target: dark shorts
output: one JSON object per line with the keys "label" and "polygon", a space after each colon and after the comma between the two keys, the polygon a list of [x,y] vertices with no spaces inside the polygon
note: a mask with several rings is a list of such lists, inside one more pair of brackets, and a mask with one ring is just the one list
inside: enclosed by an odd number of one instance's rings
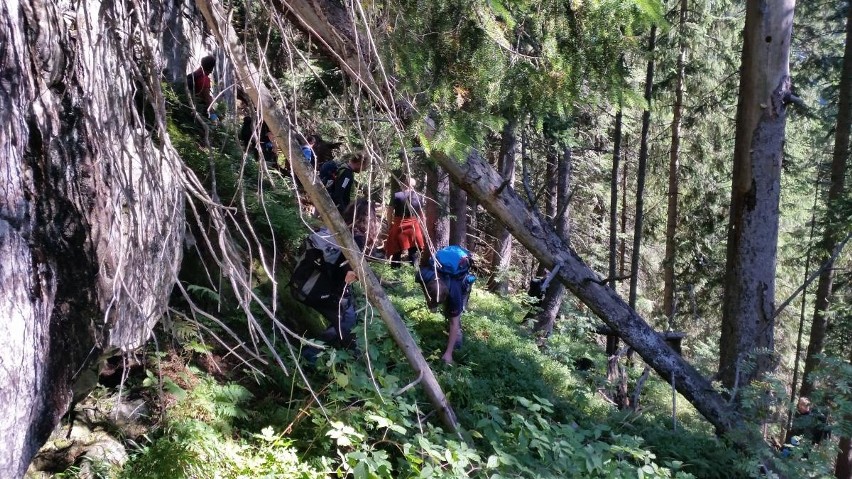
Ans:
{"label": "dark shorts", "polygon": [[450,318],[461,315],[465,308],[470,292],[469,284],[462,278],[455,278],[443,277],[439,275],[432,280],[424,284],[424,288],[429,308],[434,311],[439,306],[443,306],[443,313],[445,317]]}

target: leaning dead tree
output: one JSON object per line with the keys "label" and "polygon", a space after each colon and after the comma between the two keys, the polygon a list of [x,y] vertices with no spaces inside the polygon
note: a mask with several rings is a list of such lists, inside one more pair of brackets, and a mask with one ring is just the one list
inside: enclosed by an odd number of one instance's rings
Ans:
{"label": "leaning dead tree", "polygon": [[[562,241],[550,225],[544,224],[522,199],[511,187],[505,187],[497,172],[477,155],[468,155],[467,161],[461,162],[437,152],[433,152],[434,160],[448,172],[453,181],[478,200],[482,206],[503,223],[516,239],[550,270],[557,270],[557,278],[642,357],[644,361],[667,381],[674,379],[677,390],[721,433],[740,427],[744,420],[696,369],[670,348],[661,336],[654,330],[586,265],[573,249]],[[295,0],[278,5],[281,14],[294,18],[297,25],[315,41],[331,51],[330,57],[338,61],[354,83],[361,85],[364,92],[388,92],[375,85],[387,85],[391,82],[378,82],[373,78],[382,78],[377,69],[378,57],[373,50],[357,49],[357,38],[362,40],[369,35],[363,32],[354,37],[354,23],[349,16],[338,14],[342,7],[333,2],[318,0]],[[392,115],[394,111],[386,108],[394,103],[380,93],[375,96],[376,104]]]}
{"label": "leaning dead tree", "polygon": [[380,314],[391,336],[402,350],[417,375],[417,379],[445,426],[454,431],[458,427],[455,415],[428,363],[398,313],[394,308],[376,276],[366,263],[364,256],[357,245],[344,221],[315,172],[308,163],[300,160],[302,156],[295,126],[275,102],[270,92],[262,82],[263,77],[260,71],[249,61],[244,48],[221,6],[209,0],[197,0],[196,4],[237,70],[238,81],[252,101],[260,110],[264,119],[275,136],[277,144],[285,146],[290,160],[290,165],[324,222],[334,234],[337,242],[362,284],[369,302]]}
{"label": "leaning dead tree", "polygon": [[164,310],[180,263],[184,205],[180,160],[167,141],[159,79],[145,11],[132,3],[61,3],[39,0],[0,2],[0,173],[3,179],[0,201],[0,451],[0,478],[22,477],[32,458],[67,409],[77,383],[95,384],[97,360],[111,351],[132,349],[144,343]]}

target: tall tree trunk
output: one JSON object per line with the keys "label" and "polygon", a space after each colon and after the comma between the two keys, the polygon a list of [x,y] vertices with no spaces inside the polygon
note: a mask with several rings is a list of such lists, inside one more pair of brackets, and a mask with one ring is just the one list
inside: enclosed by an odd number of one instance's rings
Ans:
{"label": "tall tree trunk", "polygon": [[468,207],[467,195],[465,191],[454,184],[450,184],[450,205],[451,216],[449,228],[449,244],[453,244],[466,247],[466,243],[468,224],[467,205]]}
{"label": "tall tree trunk", "polygon": [[[135,2],[61,3],[36,0],[0,2],[0,146],[0,172],[3,182],[0,204],[0,390],[0,478],[22,477],[33,457],[67,409],[74,393],[85,394],[82,385],[95,386],[100,357],[115,350],[129,350],[142,345],[164,310],[180,262],[183,225],[183,192],[179,159],[167,144],[159,72],[148,67],[159,63],[148,48],[148,8]],[[147,132],[143,114],[135,100],[149,109],[152,130]]]}
{"label": "tall tree trunk", "polygon": [[649,59],[647,63],[646,78],[644,97],[647,103],[642,118],[642,125],[637,172],[636,209],[634,220],[633,245],[631,260],[631,271],[629,297],[629,305],[635,310],[639,277],[639,267],[641,252],[640,248],[642,237],[644,214],[644,191],[647,159],[648,155],[648,138],[650,126],[651,105],[653,89],[654,67],[654,54],[657,26],[652,24],[649,35],[648,48]]}
{"label": "tall tree trunk", "polygon": [[612,281],[611,285],[615,290],[616,266],[618,251],[618,203],[619,181],[619,168],[621,156],[622,116],[622,110],[619,105],[615,118],[613,137],[613,151],[612,166],[610,180],[610,213],[609,236],[609,253],[608,278]]}
{"label": "tall tree trunk", "polygon": [[[849,153],[850,129],[852,122],[852,6],[847,7],[846,40],[839,88],[838,107],[829,191],[826,201],[826,221],[822,239],[817,249],[818,265],[830,258],[831,253],[843,235],[843,225],[837,214],[842,209],[835,205],[845,197],[845,178]],[[800,392],[800,396],[810,396],[814,388],[813,373],[819,364],[818,355],[823,352],[829,321],[827,313],[833,290],[834,269],[832,261],[819,277],[815,298],[814,312]]]}
{"label": "tall tree trunk", "polygon": [[[492,292],[498,294],[507,294],[509,283],[507,272],[511,264],[512,250],[512,237],[505,227],[500,222],[493,222],[491,234],[495,239],[494,250],[491,265],[492,274],[488,284],[488,289]],[[514,119],[510,119],[504,127],[501,139],[501,143],[498,161],[498,170],[506,183],[510,186],[514,185],[515,167],[515,159],[517,152],[517,137],[516,133],[517,123]]]}
{"label": "tall tree trunk", "polygon": [[[571,226],[569,206],[572,171],[572,152],[570,147],[565,147],[563,152],[558,157],[557,180],[558,186],[556,194],[556,212],[553,222],[556,232],[566,244],[570,244],[570,236]],[[560,282],[554,282],[549,285],[542,302],[541,310],[537,316],[534,330],[543,332],[550,336],[557,317],[561,308],[565,293],[565,286]]]}
{"label": "tall tree trunk", "polygon": [[680,130],[683,106],[685,70],[686,36],[685,32],[688,9],[688,0],[680,0],[680,5],[678,31],[678,40],[679,50],[676,68],[675,93],[671,126],[671,139],[669,159],[667,205],[666,237],[663,267],[663,314],[667,317],[670,326],[674,318],[675,312],[674,308],[675,284],[676,238],[678,213]]}
{"label": "tall tree trunk", "polygon": [[[557,211],[558,183],[559,174],[558,169],[559,160],[555,150],[548,148],[545,171],[545,187],[544,210],[545,219],[547,218],[555,224],[555,219]],[[538,277],[544,277],[547,273],[547,269],[543,264],[539,263],[537,267],[535,275]],[[524,161],[528,160],[524,157]]]}
{"label": "tall tree trunk", "polygon": [[[820,193],[819,185],[821,181],[819,170],[817,167],[816,181],[816,185],[808,238],[803,279],[803,283],[805,286],[802,291],[799,319],[796,336],[796,342],[793,365],[793,373],[790,390],[790,398],[795,398],[799,377],[799,365],[802,352],[804,329],[806,316],[808,285],[810,274],[810,265],[812,258],[814,248],[815,214]],[[788,408],[788,413],[785,437],[789,436],[794,412],[793,408]]]}
{"label": "tall tree trunk", "polygon": [[426,184],[427,194],[427,200],[425,210],[427,225],[428,240],[436,250],[448,245],[450,234],[449,209],[449,180],[445,171],[439,166],[429,160],[427,168],[427,180]]}
{"label": "tall tree trunk", "polygon": [[773,368],[773,360],[774,342],[775,276],[781,165],[786,119],[786,103],[790,98],[789,52],[795,0],[748,0],[746,10],[734,155],[725,285],[720,350],[719,377],[727,388],[746,384]]}
{"label": "tall tree trunk", "polygon": [[[610,183],[610,213],[609,236],[609,252],[608,275],[610,288],[616,291],[616,261],[619,254],[618,243],[618,204],[619,182],[619,169],[621,157],[622,129],[623,111],[620,103],[615,118],[613,137],[613,153]],[[608,357],[614,355],[618,348],[618,335],[608,334],[606,338],[606,346],[605,350]],[[622,56],[620,63],[624,61]]]}
{"label": "tall tree trunk", "polygon": [[[622,155],[623,160],[621,178],[621,188],[622,196],[620,216],[620,231],[619,260],[619,277],[623,278],[626,274],[626,259],[627,255],[626,244],[628,215],[627,200],[627,192],[628,170],[629,162],[626,161],[627,154],[627,142],[625,137],[623,142]],[[614,281],[612,285],[614,290],[617,290],[616,285],[621,281]]]}

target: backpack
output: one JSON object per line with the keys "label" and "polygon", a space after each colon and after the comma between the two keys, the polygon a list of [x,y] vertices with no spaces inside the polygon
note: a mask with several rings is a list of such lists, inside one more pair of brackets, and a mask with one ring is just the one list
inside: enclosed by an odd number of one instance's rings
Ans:
{"label": "backpack", "polygon": [[334,160],[328,160],[321,165],[318,172],[318,175],[321,181],[327,190],[331,189],[337,176],[338,166]]}
{"label": "backpack", "polygon": [[295,299],[306,304],[318,304],[326,301],[333,296],[339,296],[339,291],[335,290],[331,280],[330,273],[331,268],[336,268],[342,253],[339,246],[335,241],[334,235],[325,228],[321,228],[307,237],[302,244],[290,281],[291,292]]}
{"label": "backpack", "polygon": [[435,253],[434,258],[438,273],[455,278],[459,278],[468,274],[471,264],[471,255],[469,251],[457,245],[451,245],[441,249]]}

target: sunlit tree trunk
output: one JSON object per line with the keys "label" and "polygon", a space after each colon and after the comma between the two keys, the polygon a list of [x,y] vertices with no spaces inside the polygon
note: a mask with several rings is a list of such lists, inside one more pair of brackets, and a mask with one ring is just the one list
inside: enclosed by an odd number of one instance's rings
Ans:
{"label": "sunlit tree trunk", "polygon": [[688,0],[680,0],[680,5],[678,31],[678,39],[679,50],[676,67],[675,92],[671,126],[671,140],[669,156],[666,231],[665,253],[663,264],[663,314],[672,321],[675,313],[674,309],[676,244],[678,209],[679,181],[680,129],[683,107],[686,43],[685,32],[688,9]]}
{"label": "sunlit tree trunk", "polygon": [[[512,237],[503,225],[498,222],[493,222],[491,234],[494,238],[494,253],[491,263],[492,276],[489,280],[488,289],[494,293],[503,294],[507,293],[509,282],[506,274],[511,263],[512,253]],[[515,159],[517,152],[517,137],[516,132],[517,122],[511,119],[504,127],[502,135],[497,168],[504,180],[510,186],[514,184],[515,170]]]}
{"label": "sunlit tree trunk", "polygon": [[[826,221],[821,241],[817,249],[818,265],[830,259],[830,255],[842,237],[844,225],[838,214],[843,210],[836,205],[845,197],[845,179],[849,154],[850,126],[852,122],[852,7],[847,7],[846,40],[838,96],[838,108],[829,189],[826,201]],[[827,313],[833,290],[834,272],[833,260],[819,277],[815,298],[814,311],[800,392],[800,396],[810,396],[814,388],[813,373],[819,363],[818,355],[823,352],[829,321]]]}
{"label": "sunlit tree trunk", "polygon": [[[852,479],[852,440],[848,434],[840,438],[838,446],[839,450],[835,466],[835,477],[838,479]],[[844,420],[848,422],[852,421],[852,415],[848,415]],[[850,354],[849,362],[852,362],[852,354]]]}
{"label": "sunlit tree trunk", "polygon": [[776,252],[778,233],[781,163],[786,121],[786,104],[790,97],[789,52],[795,0],[748,0],[746,9],[734,156],[725,284],[720,351],[719,375],[724,385],[729,388],[746,384],[773,368]]}

